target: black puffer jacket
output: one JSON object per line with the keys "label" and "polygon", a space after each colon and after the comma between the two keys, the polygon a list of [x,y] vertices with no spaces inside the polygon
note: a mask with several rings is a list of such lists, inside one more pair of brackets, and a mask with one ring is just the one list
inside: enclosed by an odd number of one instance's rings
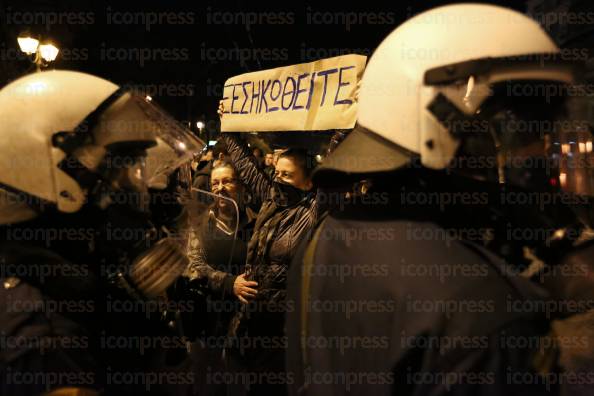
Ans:
{"label": "black puffer jacket", "polygon": [[[316,223],[320,213],[320,207],[317,203],[315,193],[306,194],[298,203],[290,206],[282,206],[274,200],[274,191],[272,182],[263,170],[259,168],[246,143],[234,134],[224,133],[222,138],[233,164],[237,170],[243,183],[250,188],[253,198],[261,204],[254,229],[254,233],[248,245],[247,266],[250,272],[249,279],[258,282],[258,295],[234,323],[245,328],[249,327],[251,332],[261,324],[267,327],[268,331],[281,330],[285,306],[287,272],[299,242],[304,238],[309,236],[309,232]],[[263,317],[274,322],[262,323]],[[270,313],[279,313],[271,318]]]}

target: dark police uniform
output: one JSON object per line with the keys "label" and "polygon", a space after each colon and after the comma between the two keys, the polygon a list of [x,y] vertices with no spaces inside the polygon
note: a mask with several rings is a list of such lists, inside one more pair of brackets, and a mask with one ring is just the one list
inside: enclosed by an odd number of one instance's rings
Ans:
{"label": "dark police uniform", "polygon": [[[330,214],[318,227],[309,246],[304,245],[296,256],[289,275],[288,300],[294,303],[295,309],[287,313],[287,333],[289,340],[287,367],[296,380],[289,387],[291,395],[475,395],[544,394],[543,379],[536,372],[535,366],[544,367],[538,351],[540,337],[548,331],[547,319],[538,308],[542,292],[526,280],[504,275],[506,268],[498,258],[472,242],[445,238],[444,229],[431,220],[432,213],[400,211],[393,196],[375,205],[353,204],[343,211]],[[535,385],[523,385],[529,375]]]}
{"label": "dark police uniform", "polygon": [[[135,301],[118,289],[106,287],[105,283],[100,281],[98,263],[89,261],[73,263],[62,255],[33,243],[22,243],[5,239],[0,244],[0,357],[0,395],[37,395],[67,387],[83,390],[90,394],[125,395],[141,394],[176,395],[190,394],[196,377],[187,354],[184,338],[173,333],[161,319],[162,309],[173,307],[193,308],[188,304]],[[75,251],[76,244],[70,242],[65,245]]]}

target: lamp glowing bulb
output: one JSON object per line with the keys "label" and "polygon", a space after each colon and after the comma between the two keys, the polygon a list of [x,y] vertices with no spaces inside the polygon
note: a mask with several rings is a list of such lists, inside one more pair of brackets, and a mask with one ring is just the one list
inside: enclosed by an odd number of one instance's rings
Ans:
{"label": "lamp glowing bulb", "polygon": [[39,46],[39,51],[41,56],[45,61],[50,62],[54,61],[59,53],[59,49],[53,45],[51,44],[43,44]]}
{"label": "lamp glowing bulb", "polygon": [[30,55],[36,52],[39,45],[39,40],[36,39],[28,36],[24,37],[18,37],[17,40],[21,51],[29,55]]}

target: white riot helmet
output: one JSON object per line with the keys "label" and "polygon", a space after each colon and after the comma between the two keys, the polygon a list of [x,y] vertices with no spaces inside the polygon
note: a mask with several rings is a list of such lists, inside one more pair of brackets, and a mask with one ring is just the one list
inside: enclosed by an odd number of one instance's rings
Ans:
{"label": "white riot helmet", "polygon": [[[109,177],[115,188],[146,189],[149,178],[155,176],[146,174],[145,150],[155,145],[158,137],[169,142],[180,136],[190,136],[178,124],[144,98],[125,91],[113,83],[91,75],[69,71],[52,71],[28,75],[0,89],[0,136],[0,223],[12,223],[32,219],[43,206],[52,206],[61,212],[72,213],[80,210],[88,198],[88,190],[93,187],[92,179],[103,171],[110,172]],[[197,140],[187,139],[176,144],[179,148],[177,164],[186,160],[182,154],[187,151],[188,160],[193,156],[192,145],[201,146]],[[125,153],[116,158],[127,163],[105,165],[112,152]],[[160,167],[159,172],[168,171],[167,167]]]}
{"label": "white riot helmet", "polygon": [[[495,169],[495,180],[503,183],[506,157],[517,145],[529,144],[534,137],[546,146],[547,156],[554,160],[560,170],[556,181],[575,191],[592,195],[594,188],[589,169],[573,170],[571,175],[563,171],[572,160],[567,154],[580,155],[589,159],[592,154],[592,138],[583,119],[573,114],[571,130],[561,131],[555,120],[567,86],[577,80],[575,66],[560,59],[559,49],[537,23],[520,13],[496,6],[475,4],[461,4],[436,8],[413,17],[394,30],[378,47],[369,61],[362,80],[359,98],[358,126],[322,165],[316,175],[317,179],[328,180],[339,174],[364,174],[391,171],[405,166],[414,160],[431,169],[457,168],[459,164],[452,164],[460,156],[483,156],[488,163],[482,167]],[[477,175],[482,179],[489,179],[484,175]]]}

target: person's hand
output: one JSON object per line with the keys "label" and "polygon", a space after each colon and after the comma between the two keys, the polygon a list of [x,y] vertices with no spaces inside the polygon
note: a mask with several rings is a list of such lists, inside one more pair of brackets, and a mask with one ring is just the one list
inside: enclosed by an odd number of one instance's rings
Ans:
{"label": "person's hand", "polygon": [[[359,94],[361,87],[361,81],[360,79],[357,83],[354,96],[355,102],[358,102],[359,100]],[[222,104],[222,101],[221,102]]]}
{"label": "person's hand", "polygon": [[257,291],[254,287],[258,285],[258,283],[254,281],[249,281],[245,279],[246,274],[245,273],[238,276],[237,277],[234,283],[233,289],[234,293],[242,303],[247,304],[249,303],[248,299],[252,299],[257,295]]}
{"label": "person's hand", "polygon": [[224,112],[224,104],[223,100],[220,100],[219,103],[218,111],[217,112],[219,116],[220,119],[222,119]]}

